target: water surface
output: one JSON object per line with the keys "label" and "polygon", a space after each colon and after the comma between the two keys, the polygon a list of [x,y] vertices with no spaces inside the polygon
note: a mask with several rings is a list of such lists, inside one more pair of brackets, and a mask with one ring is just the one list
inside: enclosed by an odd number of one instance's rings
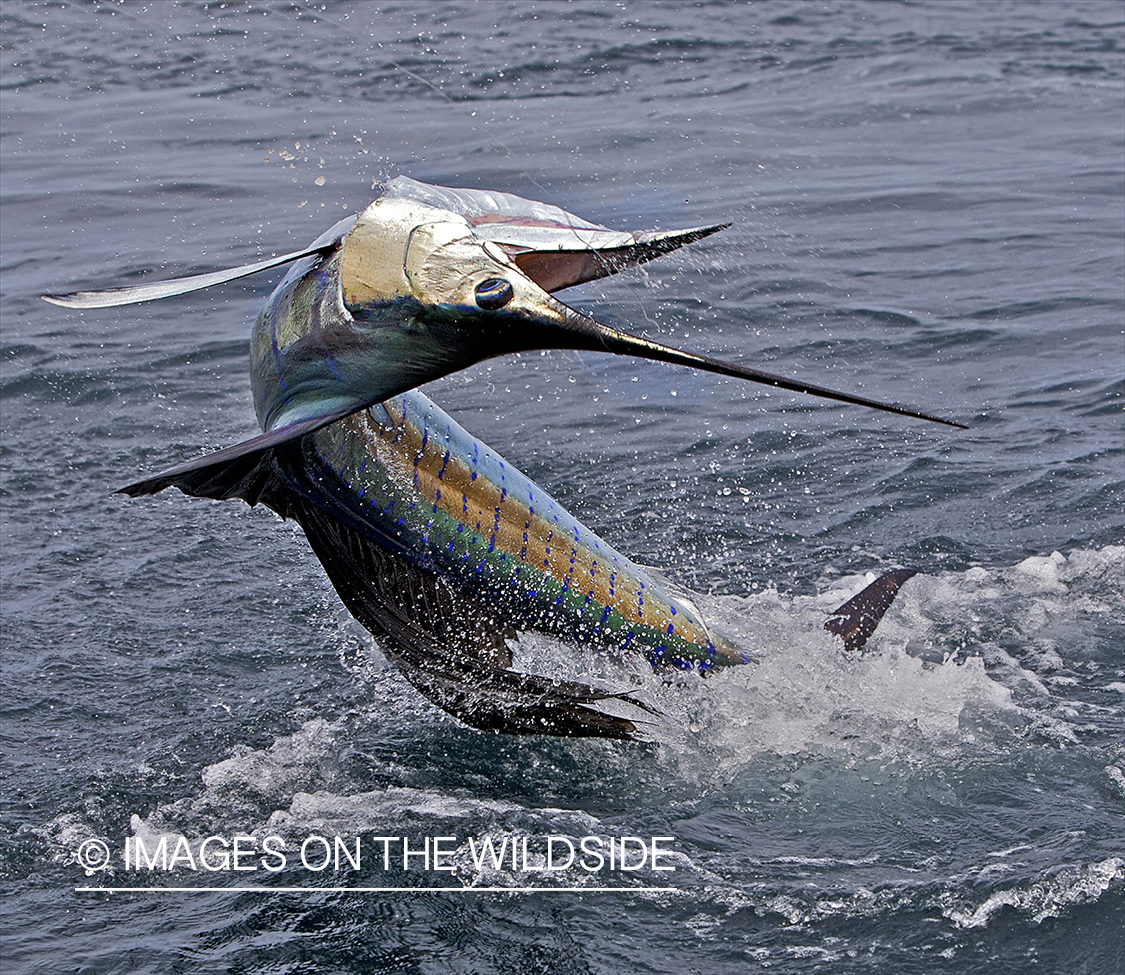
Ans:
{"label": "water surface", "polygon": [[[1125,964],[1125,595],[1123,19],[1118,3],[286,4],[4,3],[2,19],[2,462],[4,799],[0,819],[6,966],[13,971],[504,972],[1121,971]],[[427,392],[623,551],[680,582],[760,653],[759,666],[675,685],[535,637],[521,647],[541,668],[639,685],[668,715],[644,745],[487,736],[463,727],[422,701],[345,612],[297,529],[268,512],[170,495],[134,502],[110,494],[119,484],[256,433],[246,371],[246,338],[271,276],[159,304],[79,314],[40,303],[37,295],[230,266],[301,247],[399,173],[438,184],[499,189],[558,204],[596,222],[639,230],[733,221],[731,229],[638,271],[577,289],[567,300],[613,324],[763,368],[948,415],[971,426],[955,431],[655,365],[573,352],[505,358],[433,384]],[[364,864],[315,874],[291,857],[282,873],[127,872],[119,856],[126,840],[239,834],[457,839],[453,874]],[[673,872],[540,874],[474,865],[468,839],[673,836]],[[903,564],[919,568],[864,656],[845,658],[819,624],[871,572]],[[316,886],[587,886],[587,892],[315,893]],[[111,868],[87,877],[75,857],[90,838],[111,846]],[[224,892],[79,893],[85,886],[222,887]],[[299,887],[297,892],[235,893],[245,884]]]}

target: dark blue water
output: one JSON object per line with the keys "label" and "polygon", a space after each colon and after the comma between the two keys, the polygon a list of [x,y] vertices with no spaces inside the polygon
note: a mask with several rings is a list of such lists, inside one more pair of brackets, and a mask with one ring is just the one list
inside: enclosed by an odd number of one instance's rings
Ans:
{"label": "dark blue water", "polygon": [[[397,3],[6,3],[2,17],[2,397],[3,803],[0,820],[5,972],[853,972],[1119,972],[1125,969],[1125,13],[1120,3]],[[264,511],[170,495],[132,502],[110,492],[146,473],[253,434],[245,343],[270,276],[155,305],[79,314],[39,302],[37,294],[231,266],[301,247],[399,173],[438,184],[510,190],[630,230],[734,221],[726,232],[628,275],[587,286],[567,299],[611,323],[778,372],[955,417],[971,428],[955,431],[649,364],[569,352],[500,359],[426,390],[623,551],[678,580],[760,653],[759,666],[675,686],[537,637],[520,649],[546,670],[639,685],[668,715],[643,745],[488,736],[462,727],[420,699],[344,611],[298,530]],[[670,871],[536,872],[474,865],[469,839],[539,843],[547,836],[668,837]],[[902,564],[920,567],[863,657],[845,658],[820,630],[821,615],[860,586],[863,574]],[[126,870],[125,840],[195,851],[206,836],[287,842],[284,871]],[[383,863],[376,837],[453,837],[452,872]],[[312,872],[296,856],[307,836],[361,840],[362,865]],[[336,893],[312,887],[445,886],[453,893]],[[89,839],[111,849],[109,868],[87,875],[77,859]],[[501,894],[464,886],[587,888]],[[85,886],[157,888],[128,894],[76,892]]]}

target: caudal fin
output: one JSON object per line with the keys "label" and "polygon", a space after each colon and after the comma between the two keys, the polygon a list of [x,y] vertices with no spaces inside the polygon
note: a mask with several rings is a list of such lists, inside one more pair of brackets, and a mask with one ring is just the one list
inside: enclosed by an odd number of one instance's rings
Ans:
{"label": "caudal fin", "polygon": [[911,569],[899,569],[885,573],[837,609],[825,623],[825,629],[843,639],[847,651],[861,650],[896,597],[901,586],[918,571]]}

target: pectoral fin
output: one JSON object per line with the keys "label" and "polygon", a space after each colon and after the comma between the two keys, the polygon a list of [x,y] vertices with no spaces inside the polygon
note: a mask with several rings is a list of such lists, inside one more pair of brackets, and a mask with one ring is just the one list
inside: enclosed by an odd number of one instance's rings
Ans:
{"label": "pectoral fin", "polygon": [[41,295],[43,300],[60,306],[87,309],[111,307],[140,303],[194,292],[270,270],[312,256],[325,256],[335,250],[342,238],[355,223],[355,215],[340,221],[303,250],[238,267],[135,286],[94,291],[84,291],[58,295]]}
{"label": "pectoral fin", "polygon": [[216,499],[242,498],[253,505],[260,502],[268,466],[267,462],[273,448],[296,440],[371,404],[355,408],[349,407],[272,430],[243,442],[215,451],[119,489],[115,492],[134,497],[156,494],[168,487],[175,486],[188,495]]}

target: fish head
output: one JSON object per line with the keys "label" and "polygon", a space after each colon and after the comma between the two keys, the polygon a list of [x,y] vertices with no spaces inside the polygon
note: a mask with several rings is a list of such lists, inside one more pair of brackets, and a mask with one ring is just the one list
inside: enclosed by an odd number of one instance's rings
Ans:
{"label": "fish head", "polygon": [[[358,409],[495,356],[534,349],[561,348],[607,349],[607,341],[637,341],[565,305],[550,292],[643,262],[721,228],[700,228],[670,233],[629,234],[598,227],[562,210],[503,194],[447,190],[401,179],[340,232],[337,248],[326,256],[305,259],[293,266],[260,313],[252,338],[251,373],[257,413],[265,431],[350,408]],[[462,195],[458,198],[424,196],[427,190]],[[643,344],[627,351],[646,355]]]}
{"label": "fish head", "polygon": [[178,296],[285,265],[291,268],[259,313],[251,338],[251,382],[257,416],[271,443],[281,443],[415,387],[497,355],[535,349],[583,349],[651,359],[956,427],[964,425],[925,413],[677,349],[607,326],[555,299],[554,292],[646,262],[730,226],[726,224],[677,231],[628,233],[591,223],[559,208],[505,193],[434,186],[398,176],[364,212],[341,221],[305,249],[235,268],[125,288],[42,296],[48,302],[70,308],[103,308]]}

